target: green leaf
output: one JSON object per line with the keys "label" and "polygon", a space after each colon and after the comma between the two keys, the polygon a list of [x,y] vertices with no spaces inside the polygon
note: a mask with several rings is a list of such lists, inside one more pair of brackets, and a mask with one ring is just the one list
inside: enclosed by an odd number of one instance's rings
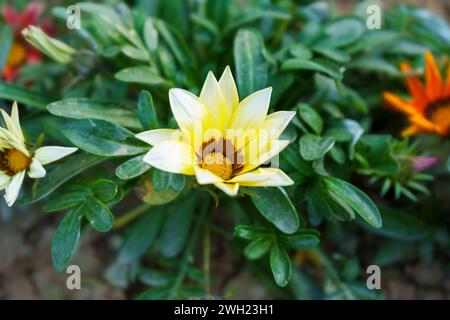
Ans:
{"label": "green leaf", "polygon": [[83,206],[81,206],[67,213],[58,226],[54,233],[52,241],[51,254],[54,267],[59,272],[63,271],[66,267],[74,251],[80,236],[81,222],[82,215],[81,210]]}
{"label": "green leaf", "polygon": [[144,84],[149,85],[164,85],[171,86],[170,82],[158,75],[155,70],[149,67],[145,66],[138,66],[126,68],[121,70],[115,74],[116,79],[125,82],[131,82]]}
{"label": "green leaf", "polygon": [[322,61],[318,59],[314,60],[308,60],[293,58],[294,59],[289,59],[284,62],[281,67],[281,71],[296,71],[301,70],[316,71],[327,75],[334,79],[340,80],[344,77],[338,67],[328,62]]}
{"label": "green leaf", "polygon": [[152,97],[150,93],[146,90],[142,90],[139,95],[138,106],[138,113],[139,119],[142,125],[146,130],[157,129],[159,128],[158,120],[156,112],[154,106]]}
{"label": "green leaf", "polygon": [[266,219],[275,225],[278,229],[287,234],[291,234],[297,231],[300,225],[298,214],[296,210],[284,189],[277,187],[271,187],[269,188],[261,187],[251,189],[255,195],[251,197],[255,206]]}
{"label": "green leaf", "polygon": [[140,155],[138,156],[128,160],[120,165],[116,170],[116,176],[120,179],[125,180],[129,180],[137,177],[140,176],[148,171],[151,167],[143,161],[144,155]]}
{"label": "green leaf", "polygon": [[323,157],[326,153],[332,149],[335,143],[335,140],[331,138],[322,138],[319,136],[311,134],[306,134],[301,137],[300,142],[300,153],[303,158],[308,161],[314,161],[318,159]]}
{"label": "green leaf", "polygon": [[174,257],[180,253],[184,247],[188,237],[190,234],[191,227],[194,220],[195,211],[198,198],[196,194],[192,195],[179,201],[173,205],[167,214],[166,220],[162,229],[159,241],[160,249],[163,256],[170,258]]}
{"label": "green leaf", "polygon": [[82,207],[82,211],[85,217],[96,230],[100,232],[106,232],[112,229],[114,222],[114,217],[110,210],[104,205],[101,201],[94,197],[89,197],[85,203]]}
{"label": "green leaf", "polygon": [[34,203],[49,195],[60,186],[64,183],[85,170],[100,163],[106,159],[106,158],[84,153],[79,153],[70,157],[70,160],[64,162],[58,165],[43,178],[37,180],[31,189],[28,194],[26,194],[22,202],[29,204]]}
{"label": "green leaf", "polygon": [[313,51],[318,53],[322,55],[327,58],[328,58],[338,63],[346,63],[350,61],[351,57],[346,53],[336,49],[321,46],[313,47]]}
{"label": "green leaf", "polygon": [[291,235],[283,235],[283,238],[288,246],[296,250],[318,246],[320,242],[319,232],[313,229],[303,229]]}
{"label": "green leaf", "polygon": [[142,129],[142,126],[136,117],[136,112],[132,111],[117,103],[116,102],[96,100],[83,98],[77,99],[72,98],[50,103],[47,107],[49,112],[54,115],[67,118],[78,119],[92,119],[108,121],[116,124],[134,129]]}
{"label": "green leaf", "polygon": [[256,239],[256,238],[265,236],[270,235],[270,231],[265,228],[261,226],[251,225],[238,225],[235,227],[234,234],[235,236],[244,239],[251,240]]}
{"label": "green leaf", "polygon": [[44,205],[43,210],[46,212],[54,212],[61,211],[66,209],[75,207],[85,201],[88,196],[93,195],[90,189],[83,187],[75,186],[71,188],[62,192],[56,196],[52,197],[50,201]]}
{"label": "green leaf", "polygon": [[4,25],[1,29],[0,34],[0,41],[1,45],[0,50],[0,70],[3,70],[6,63],[8,59],[10,53],[10,49],[13,42],[13,35],[11,29],[8,25]]}
{"label": "green leaf", "polygon": [[307,104],[302,103],[298,105],[299,113],[300,118],[317,134],[321,134],[323,127],[323,123],[322,119],[316,110],[311,107],[311,106]]}
{"label": "green leaf", "polygon": [[157,235],[160,230],[165,216],[165,212],[156,208],[151,208],[149,212],[140,219],[137,223],[133,225],[123,245],[118,254],[118,263],[130,263],[140,258],[150,247],[153,243]]}
{"label": "green leaf", "polygon": [[382,222],[380,213],[377,207],[367,195],[363,192],[351,184],[345,181],[332,177],[324,177],[323,180],[326,186],[328,191],[335,195],[344,201],[357,213],[372,226],[376,228],[380,228],[382,226]]}
{"label": "green leaf", "polygon": [[145,20],[143,33],[144,41],[149,51],[151,52],[155,51],[158,47],[158,33],[151,19],[148,18]]}
{"label": "green leaf", "polygon": [[285,287],[288,283],[290,279],[292,271],[292,267],[290,259],[286,249],[282,246],[275,242],[272,246],[270,252],[270,264],[273,276],[277,285],[281,287]]}
{"label": "green leaf", "polygon": [[237,82],[239,90],[239,95],[242,97],[246,97],[256,91],[267,87],[267,82],[268,76],[267,65],[263,53],[265,49],[261,34],[258,31],[245,29],[238,30],[238,32],[234,40],[234,58],[236,70]]}
{"label": "green leaf", "polygon": [[42,93],[38,93],[29,89],[13,84],[0,81],[0,98],[9,100],[16,101],[20,104],[20,103],[28,105],[45,111],[47,105],[51,102],[50,99],[43,94]]}
{"label": "green leaf", "polygon": [[118,185],[113,181],[105,179],[99,179],[91,184],[90,187],[92,189],[94,196],[103,202],[108,202],[112,200],[116,195],[118,191]]}
{"label": "green leaf", "polygon": [[96,155],[113,157],[134,155],[148,151],[147,147],[138,146],[134,134],[130,131],[120,126],[101,120],[72,120],[63,125],[62,130],[63,135],[76,146],[88,152]]}
{"label": "green leaf", "polygon": [[366,30],[366,26],[362,20],[356,17],[341,17],[329,23],[324,27],[323,32],[325,36],[323,40],[320,43],[320,45],[331,47],[339,47],[346,46],[355,42],[362,37]]}
{"label": "green leaf", "polygon": [[247,245],[244,250],[244,254],[247,259],[252,260],[256,260],[260,258],[266,254],[270,249],[273,241],[269,238],[259,238],[255,240],[254,240]]}
{"label": "green leaf", "polygon": [[168,172],[163,171],[156,168],[152,168],[153,172],[152,179],[154,189],[159,192],[165,191],[169,187],[170,179],[170,175],[172,175]]}

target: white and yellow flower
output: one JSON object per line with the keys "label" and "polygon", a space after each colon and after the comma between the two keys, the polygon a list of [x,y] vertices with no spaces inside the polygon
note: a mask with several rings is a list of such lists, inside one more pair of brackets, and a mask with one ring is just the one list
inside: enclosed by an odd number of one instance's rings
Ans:
{"label": "white and yellow flower", "polygon": [[4,110],[0,109],[7,128],[0,127],[0,191],[5,190],[5,199],[9,207],[12,206],[15,202],[19,194],[22,183],[26,174],[31,178],[42,178],[46,175],[46,171],[43,166],[58,160],[77,151],[77,148],[50,146],[42,147],[32,152],[27,146],[20,124],[17,104],[15,101],[12,108],[11,117]]}
{"label": "white and yellow flower", "polygon": [[153,146],[143,160],[152,166],[164,171],[188,175],[195,175],[199,184],[212,184],[232,197],[238,193],[239,186],[259,187],[264,186],[287,186],[294,183],[281,169],[260,166],[276,156],[288,145],[289,141],[279,140],[281,134],[296,113],[292,111],[280,111],[267,115],[272,89],[268,88],[258,91],[240,101],[235,82],[228,66],[218,82],[213,74],[209,72],[199,97],[185,90],[176,88],[169,91],[169,99],[172,112],[180,129],[159,129],[143,132],[136,135],[137,138]]}

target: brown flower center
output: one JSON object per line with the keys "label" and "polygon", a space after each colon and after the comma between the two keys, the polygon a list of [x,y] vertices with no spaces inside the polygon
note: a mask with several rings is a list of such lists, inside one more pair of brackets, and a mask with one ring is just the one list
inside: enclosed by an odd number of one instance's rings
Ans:
{"label": "brown flower center", "polygon": [[232,142],[223,138],[215,139],[213,138],[203,143],[197,155],[197,160],[198,158],[201,167],[208,170],[218,176],[226,180],[231,178],[240,171],[242,170],[243,164],[242,157],[239,152],[235,148]]}
{"label": "brown flower center", "polygon": [[32,159],[28,157],[20,151],[15,149],[8,149],[0,153],[0,170],[11,176],[21,171],[28,169]]}

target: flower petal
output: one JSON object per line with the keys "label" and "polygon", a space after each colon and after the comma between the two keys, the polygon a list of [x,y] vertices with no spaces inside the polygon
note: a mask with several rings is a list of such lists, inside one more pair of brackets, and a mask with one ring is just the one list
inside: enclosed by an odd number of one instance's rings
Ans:
{"label": "flower petal", "polygon": [[17,102],[14,102],[12,107],[11,116],[11,117],[2,109],[0,109],[7,127],[8,131],[10,131],[17,139],[19,141],[23,144],[25,143],[25,139],[20,125],[18,109]]}
{"label": "flower petal", "polygon": [[154,146],[144,157],[143,161],[154,167],[167,172],[177,173],[189,175],[194,175],[194,165],[195,163],[194,154],[190,146],[184,143],[173,141],[164,141]]}
{"label": "flower petal", "polygon": [[219,80],[219,85],[225,99],[225,103],[227,110],[227,116],[226,123],[228,124],[231,117],[234,111],[237,107],[239,103],[239,98],[237,88],[231,70],[229,66],[227,66],[224,71]]}
{"label": "flower petal", "polygon": [[431,52],[427,51],[425,54],[425,61],[426,65],[425,67],[426,89],[427,94],[429,102],[437,99],[442,98],[443,92],[443,84],[441,76],[435,60]]}
{"label": "flower petal", "polygon": [[201,91],[200,96],[200,100],[203,104],[207,108],[209,112],[210,124],[211,128],[214,128],[223,131],[227,115],[227,111],[224,97],[221,89],[213,73],[209,72],[206,79]]}
{"label": "flower petal", "polygon": [[39,148],[35,151],[34,159],[35,158],[39,161],[41,165],[45,165],[59,160],[77,151],[78,149],[79,148],[71,147],[48,146],[43,147]]}
{"label": "flower petal", "polygon": [[6,191],[4,197],[8,206],[10,207],[14,204],[17,199],[19,195],[20,189],[22,185],[25,175],[25,171],[20,171],[20,172],[14,175],[11,180],[9,184],[6,188]]}
{"label": "flower petal", "polygon": [[194,130],[200,132],[209,128],[209,116],[208,111],[205,106],[201,103],[200,99],[191,93],[183,89],[176,89],[169,89],[169,100],[172,112],[181,130],[193,139]]}
{"label": "flower petal", "polygon": [[45,177],[46,173],[46,171],[40,162],[35,158],[33,158],[30,164],[28,175],[31,178],[36,179]]}
{"label": "flower petal", "polygon": [[272,89],[273,88],[269,87],[258,91],[252,94],[240,102],[232,117],[230,126],[229,127],[233,129],[241,129],[254,128],[260,126],[263,122],[267,114],[269,106]]}
{"label": "flower petal", "polygon": [[411,67],[406,63],[402,63],[400,67],[403,73],[407,74],[407,78],[406,80],[410,93],[413,98],[414,104],[419,108],[422,112],[428,104],[427,95],[424,87],[416,75],[411,75]]}
{"label": "flower petal", "polygon": [[11,177],[3,172],[0,171],[0,190],[2,190],[7,187],[10,182],[11,178]]}
{"label": "flower petal", "polygon": [[288,186],[294,184],[294,181],[287,176],[283,171],[277,168],[260,168],[237,176],[226,182],[238,183],[243,186]]}
{"label": "flower petal", "polygon": [[225,193],[230,196],[236,196],[238,192],[239,188],[239,184],[232,184],[220,182],[216,182],[218,183],[214,183],[214,185]]}
{"label": "flower petal", "polygon": [[243,168],[240,173],[242,174],[250,171],[256,168],[265,163],[279,154],[290,142],[287,140],[275,140],[270,143],[265,150],[258,154],[250,154],[250,156],[245,159],[245,164]]}
{"label": "flower petal", "polygon": [[30,153],[27,148],[24,142],[18,137],[16,135],[4,128],[0,127],[0,139],[4,139],[7,144],[11,147],[20,151],[27,156],[30,156]]}
{"label": "flower petal", "polygon": [[195,174],[197,182],[201,185],[223,182],[223,179],[210,171],[202,168],[196,165],[195,167],[194,165]]}
{"label": "flower petal", "polygon": [[420,114],[420,112],[416,109],[415,105],[414,105],[409,102],[390,92],[385,92],[383,95],[385,100],[387,101],[390,107],[404,113],[409,115],[413,115]]}
{"label": "flower petal", "polygon": [[135,137],[153,146],[161,142],[169,140],[175,141],[179,141],[182,135],[181,131],[177,129],[154,129],[156,130],[151,130],[140,133],[135,135]]}

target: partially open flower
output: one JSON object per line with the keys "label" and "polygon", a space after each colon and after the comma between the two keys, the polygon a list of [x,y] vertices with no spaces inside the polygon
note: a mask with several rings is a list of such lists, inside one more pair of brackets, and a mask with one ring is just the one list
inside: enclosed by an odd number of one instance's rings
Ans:
{"label": "partially open flower", "polygon": [[411,74],[411,69],[409,65],[404,62],[401,66],[402,71],[408,75],[407,80],[407,84],[413,100],[406,100],[390,92],[385,92],[384,97],[391,107],[407,115],[411,125],[402,132],[402,136],[407,136],[414,135],[420,132],[434,132],[444,136],[449,134],[450,130],[450,66],[447,75],[447,79],[442,79],[441,75],[434,58],[431,52],[426,52],[425,57],[426,66],[425,67],[425,77],[426,83],[422,84],[417,77]]}
{"label": "partially open flower", "polygon": [[5,190],[5,199],[9,207],[12,206],[15,202],[19,194],[20,189],[26,173],[31,178],[41,178],[46,175],[46,171],[43,166],[58,160],[77,151],[77,148],[49,146],[39,148],[33,151],[28,148],[20,125],[17,103],[14,102],[11,115],[10,117],[4,110],[0,109],[7,128],[0,127],[0,190]]}
{"label": "partially open flower", "polygon": [[281,134],[296,113],[291,111],[280,111],[267,115],[270,101],[271,87],[256,92],[239,102],[238,92],[230,69],[228,66],[219,80],[210,72],[198,97],[183,89],[170,89],[169,94],[171,109],[180,129],[158,129],[137,134],[136,137],[154,146],[144,157],[145,162],[161,170],[180,174],[195,175],[199,184],[213,184],[232,197],[238,193],[239,186],[286,186],[294,183],[281,169],[260,166],[276,156],[288,145],[288,141],[278,140]]}

